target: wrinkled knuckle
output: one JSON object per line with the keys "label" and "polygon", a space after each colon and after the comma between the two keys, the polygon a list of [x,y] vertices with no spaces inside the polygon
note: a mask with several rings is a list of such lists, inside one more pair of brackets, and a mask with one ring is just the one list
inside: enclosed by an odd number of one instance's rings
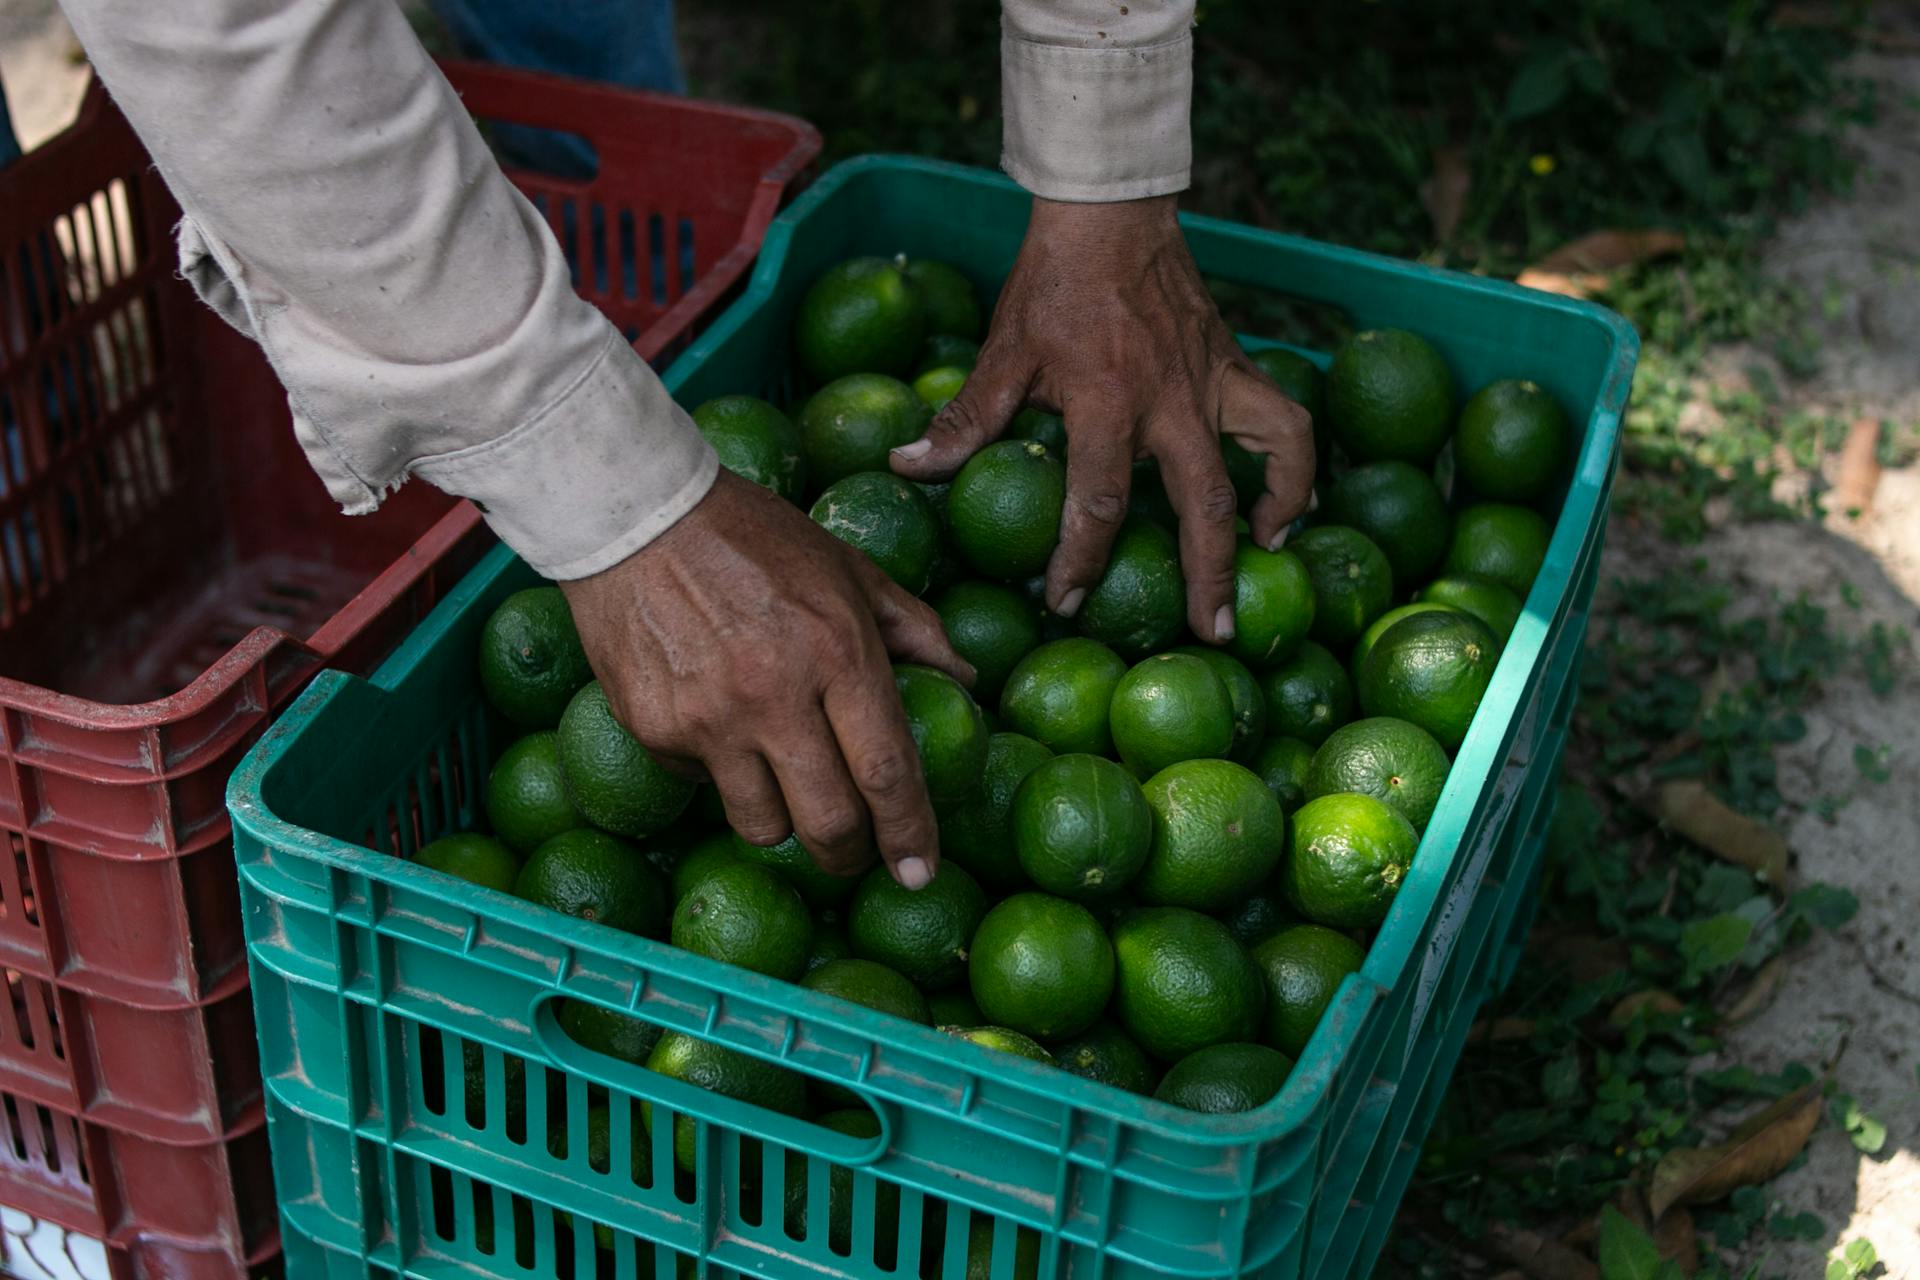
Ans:
{"label": "wrinkled knuckle", "polygon": [[863,825],[860,813],[849,804],[836,803],[827,805],[809,816],[805,830],[802,834],[803,843],[814,849],[840,848],[856,841],[860,836]]}
{"label": "wrinkled knuckle", "polygon": [[1115,490],[1097,490],[1078,495],[1075,500],[1077,506],[1089,521],[1100,527],[1117,527],[1127,514],[1127,501],[1124,495]]}
{"label": "wrinkled knuckle", "polygon": [[1237,493],[1229,482],[1223,480],[1207,486],[1198,497],[1196,513],[1200,518],[1217,523],[1231,521],[1236,512],[1238,502]]}
{"label": "wrinkled knuckle", "polygon": [[785,823],[775,815],[762,811],[750,811],[744,814],[730,815],[730,824],[739,835],[750,843],[763,848],[781,843],[790,833]]}
{"label": "wrinkled knuckle", "polygon": [[897,749],[868,752],[854,764],[855,782],[864,793],[885,795],[894,793],[904,788],[918,772],[918,761],[905,752]]}

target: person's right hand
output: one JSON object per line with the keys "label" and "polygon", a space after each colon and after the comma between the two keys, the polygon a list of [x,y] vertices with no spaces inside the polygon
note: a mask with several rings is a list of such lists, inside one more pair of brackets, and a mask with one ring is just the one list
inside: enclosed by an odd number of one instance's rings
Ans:
{"label": "person's right hand", "polygon": [[561,583],[591,663],[620,722],[665,763],[698,764],[718,788],[732,829],[754,843],[768,846],[796,833],[824,870],[849,875],[870,863],[876,847],[897,880],[910,889],[923,886],[937,870],[937,832],[916,749],[896,690],[889,655],[935,667],[970,685],[975,673],[952,649],[933,610],[889,580],[868,558],[832,538],[799,511],[767,490],[722,470],[709,494],[665,533],[624,561],[592,577]]}

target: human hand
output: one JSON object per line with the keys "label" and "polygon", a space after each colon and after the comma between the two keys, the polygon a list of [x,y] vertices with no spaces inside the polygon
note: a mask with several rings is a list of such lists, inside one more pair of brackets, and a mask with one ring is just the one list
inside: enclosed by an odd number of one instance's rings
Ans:
{"label": "human hand", "polygon": [[1062,203],[1035,198],[1027,234],[972,374],[919,440],[893,451],[893,470],[922,482],[948,478],[977,450],[998,437],[1024,403],[1065,415],[1068,492],[1059,542],[1046,571],[1046,602],[1058,614],[1071,617],[1101,579],[1115,535],[1127,513],[1132,464],[1138,457],[1155,457],[1179,520],[1180,555],[1187,584],[1189,625],[1200,638],[1224,642],[1233,632],[1236,497],[1217,443],[1222,433],[1266,457],[1265,490],[1250,513],[1253,539],[1269,549],[1279,546],[1291,521],[1307,508],[1315,469],[1310,415],[1253,367],[1218,314],[1180,233],[1174,196],[1105,204]]}
{"label": "human hand", "polygon": [[937,870],[937,831],[916,750],[894,682],[889,656],[936,667],[970,685],[975,673],[952,649],[933,610],[892,583],[869,559],[836,540],[775,494],[722,470],[707,498],[648,546],[603,573],[561,584],[591,663],[620,722],[666,764],[699,765],[718,787],[732,829],[753,843],[771,846],[794,832],[825,871],[850,875],[870,863],[875,847],[902,885],[919,889]]}

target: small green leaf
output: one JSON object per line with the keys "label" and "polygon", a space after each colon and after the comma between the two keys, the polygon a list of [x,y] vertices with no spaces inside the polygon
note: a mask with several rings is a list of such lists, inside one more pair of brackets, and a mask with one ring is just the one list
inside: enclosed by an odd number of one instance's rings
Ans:
{"label": "small green leaf", "polygon": [[1775,1239],[1786,1240],[1817,1241],[1825,1230],[1824,1222],[1815,1214],[1803,1211],[1792,1215],[1784,1212],[1773,1215],[1767,1222],[1767,1233]]}
{"label": "small green leaf", "polygon": [[1729,912],[1690,923],[1683,929],[1680,939],[1681,953],[1688,967],[1697,973],[1724,967],[1738,958],[1753,932],[1753,921],[1741,915]]}
{"label": "small green leaf", "polygon": [[1542,1093],[1549,1102],[1562,1103],[1571,1101],[1578,1095],[1580,1086],[1580,1061],[1577,1052],[1570,1050],[1548,1062],[1542,1073]]}
{"label": "small green leaf", "polygon": [[1509,119],[1519,120],[1538,115],[1556,106],[1568,92],[1569,83],[1567,51],[1562,47],[1552,47],[1537,52],[1519,68],[1510,86],[1504,110]]}
{"label": "small green leaf", "polygon": [[1877,1265],[1879,1261],[1875,1247],[1867,1238],[1859,1237],[1845,1245],[1843,1255],[1848,1262],[1855,1266],[1862,1275]]}
{"label": "small green leaf", "polygon": [[1601,1280],[1657,1280],[1662,1268],[1662,1259],[1656,1245],[1646,1232],[1609,1205],[1602,1209],[1598,1250]]}
{"label": "small green leaf", "polygon": [[1849,1094],[1838,1094],[1833,1098],[1831,1110],[1836,1123],[1845,1131],[1855,1148],[1864,1154],[1875,1155],[1884,1148],[1887,1138],[1887,1130],[1883,1123],[1862,1110],[1857,1100]]}
{"label": "small green leaf", "polygon": [[1816,881],[1797,891],[1789,901],[1790,909],[1814,926],[1831,930],[1844,926],[1858,913],[1859,905],[1857,897],[1849,890]]}
{"label": "small green leaf", "polygon": [[1668,128],[1661,132],[1654,146],[1655,156],[1671,178],[1694,200],[1704,202],[1710,198],[1713,180],[1712,163],[1704,143],[1698,133],[1688,128]]}

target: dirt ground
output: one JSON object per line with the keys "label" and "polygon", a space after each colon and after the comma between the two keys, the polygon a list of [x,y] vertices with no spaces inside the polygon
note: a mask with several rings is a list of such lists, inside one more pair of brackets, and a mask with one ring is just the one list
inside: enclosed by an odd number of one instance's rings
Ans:
{"label": "dirt ground", "polygon": [[[1819,1276],[1836,1245],[1862,1236],[1874,1242],[1889,1280],[1920,1280],[1920,905],[1920,649],[1920,465],[1882,474],[1869,506],[1859,517],[1833,513],[1821,527],[1804,523],[1725,524],[1700,547],[1677,549],[1618,524],[1606,558],[1609,574],[1640,577],[1660,565],[1703,554],[1741,591],[1741,607],[1758,610],[1805,593],[1857,633],[1877,621],[1907,631],[1905,673],[1890,698],[1878,698],[1857,676],[1834,680],[1805,715],[1810,732],[1780,750],[1780,789],[1793,801],[1856,792],[1831,820],[1807,812],[1789,827],[1799,877],[1851,888],[1862,906],[1852,924],[1794,954],[1790,975],[1768,1011],[1731,1035],[1722,1057],[1763,1070],[1827,1060],[1845,1038],[1837,1079],[1890,1133],[1885,1149],[1872,1158],[1858,1153],[1837,1126],[1816,1133],[1806,1163],[1772,1183],[1771,1194],[1787,1211],[1811,1210],[1827,1224],[1827,1236],[1810,1245],[1755,1241],[1740,1262],[1762,1262],[1761,1275]],[[1848,197],[1824,202],[1783,228],[1766,256],[1768,268],[1824,300],[1822,368],[1792,393],[1809,405],[1911,431],[1920,420],[1920,166],[1920,54],[1878,51],[1860,56],[1856,69],[1880,82],[1881,120],[1857,136],[1868,166]],[[0,0],[0,70],[17,130],[29,148],[71,119],[86,79],[71,36],[50,0]],[[1864,781],[1852,757],[1855,744],[1886,747],[1890,781]],[[1920,18],[1887,6],[1881,27],[1908,37],[1920,36]]]}

